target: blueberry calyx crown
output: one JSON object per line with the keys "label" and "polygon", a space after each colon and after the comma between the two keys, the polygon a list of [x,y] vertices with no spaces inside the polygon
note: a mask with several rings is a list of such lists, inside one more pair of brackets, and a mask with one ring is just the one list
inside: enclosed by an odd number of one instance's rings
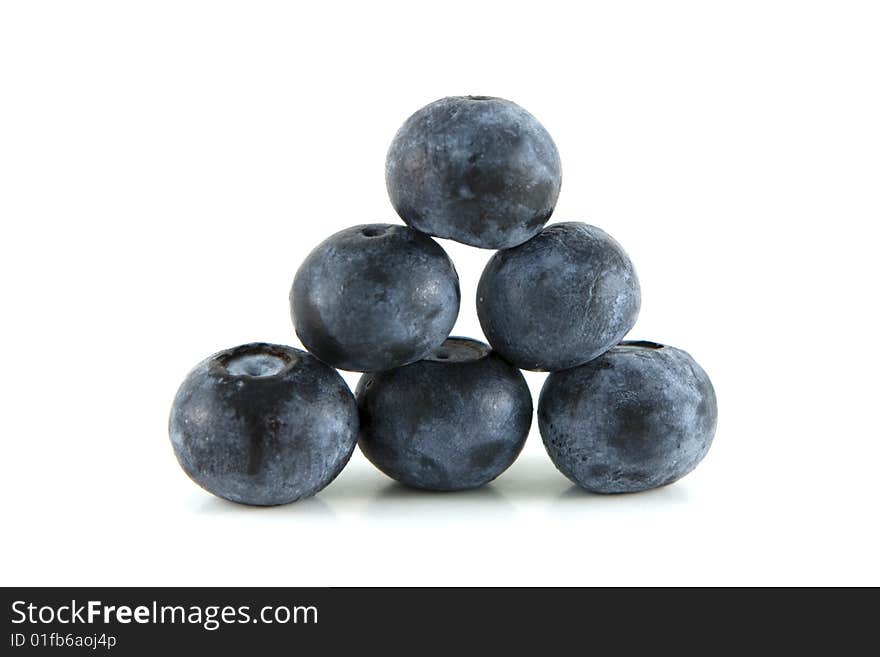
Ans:
{"label": "blueberry calyx crown", "polygon": [[430,355],[425,358],[426,361],[446,363],[461,362],[470,362],[482,359],[490,353],[491,349],[489,346],[479,341],[467,338],[455,337],[450,337],[441,346]]}
{"label": "blueberry calyx crown", "polygon": [[223,353],[215,358],[215,365],[223,371],[226,375],[234,377],[257,378],[271,378],[280,376],[290,369],[298,360],[297,356],[290,350],[277,345],[262,343],[253,343],[244,345]]}
{"label": "blueberry calyx crown", "polygon": [[663,349],[665,345],[651,341],[637,340],[630,341],[622,341],[616,346],[619,348],[642,349],[656,350]]}

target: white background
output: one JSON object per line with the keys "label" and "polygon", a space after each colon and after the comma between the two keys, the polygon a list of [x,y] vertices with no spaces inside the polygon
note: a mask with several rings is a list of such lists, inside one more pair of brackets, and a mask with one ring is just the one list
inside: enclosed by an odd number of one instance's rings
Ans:
{"label": "white background", "polygon": [[[0,7],[0,196],[3,352],[0,361],[3,514],[2,585],[721,584],[880,584],[878,561],[878,221],[880,217],[880,9],[871,2],[503,2],[381,3],[153,2],[4,2]],[[341,477],[316,498],[282,508],[251,509],[216,500],[190,482],[177,465],[166,434],[172,395],[192,365],[216,350],[257,339],[298,345],[288,317],[287,294],[296,267],[313,246],[340,228],[364,222],[397,221],[384,190],[384,153],[399,124],[414,110],[443,95],[494,94],[520,103],[542,121],[560,148],[565,178],[554,220],[584,220],[606,229],[628,249],[642,281],[643,311],[631,336],[686,348],[713,377],[719,400],[719,427],[713,449],[698,470],[675,486],[636,496],[597,497],[577,491],[551,466],[535,427],[520,461],[485,490],[459,494],[421,494],[400,489],[357,454]],[[463,298],[456,334],[481,337],[474,307],[475,282],[491,253],[442,240],[459,269]],[[545,375],[526,374],[536,398]]]}

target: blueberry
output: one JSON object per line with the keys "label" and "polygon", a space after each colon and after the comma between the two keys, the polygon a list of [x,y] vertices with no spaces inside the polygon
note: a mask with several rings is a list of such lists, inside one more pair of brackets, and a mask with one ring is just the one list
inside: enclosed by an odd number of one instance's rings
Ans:
{"label": "blueberry", "polygon": [[541,393],[538,412],[539,428],[546,448],[556,467],[568,478],[583,488],[599,493],[638,492],[672,483],[692,471],[707,453],[716,430],[717,404],[713,386],[703,369],[685,351],[655,343],[634,341],[622,343],[586,365],[548,375]]}
{"label": "blueberry", "polygon": [[359,225],[339,232],[317,246],[299,267],[290,294],[291,314],[297,335],[308,350],[327,363],[344,370],[373,371],[389,369],[419,360],[441,345],[448,336],[458,316],[460,294],[457,273],[445,251],[431,238],[406,226],[383,224]]}
{"label": "blueberry", "polygon": [[448,491],[475,488],[493,480],[511,465],[522,449],[531,424],[532,400],[522,373],[504,361],[481,342],[464,338],[450,338],[428,358],[401,368],[362,376],[356,391],[361,420],[359,446],[368,459],[387,475],[407,485],[422,489]]}
{"label": "blueberry", "polygon": [[393,206],[407,224],[423,232],[479,247],[495,249],[515,246],[537,234],[552,214],[561,187],[561,163],[555,144],[545,129],[533,116],[517,105],[504,99],[477,96],[443,98],[424,107],[407,119],[394,138],[386,158],[386,183]]}
{"label": "blueberry", "polygon": [[357,439],[358,423],[356,404],[352,394],[339,374],[310,354],[290,347],[260,343],[253,343],[220,352],[204,360],[191,371],[177,392],[171,412],[169,433],[176,456],[184,471],[198,484],[215,495],[235,502],[254,505],[274,505],[287,503],[315,494],[333,480],[349,460]]}
{"label": "blueberry", "polygon": [[477,291],[477,307],[480,323],[490,344],[505,359],[523,369],[555,371],[579,365],[591,360],[619,342],[635,323],[640,305],[640,288],[632,263],[619,244],[599,228],[576,222],[551,224],[535,237],[520,246],[497,252],[484,269]]}

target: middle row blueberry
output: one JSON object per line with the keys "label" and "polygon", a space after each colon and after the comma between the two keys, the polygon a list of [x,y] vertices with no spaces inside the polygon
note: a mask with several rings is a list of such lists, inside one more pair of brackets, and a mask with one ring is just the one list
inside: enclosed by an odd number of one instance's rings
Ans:
{"label": "middle row blueberry", "polygon": [[[291,314],[297,334],[305,347],[326,363],[344,370],[371,372],[384,371],[424,359],[438,349],[450,333],[458,315],[460,300],[458,277],[451,260],[435,240],[404,225],[367,224],[340,231],[317,246],[298,269],[290,294]],[[640,304],[640,288],[632,263],[619,244],[603,231],[581,222],[551,224],[527,243],[497,252],[489,261],[478,285],[477,304],[480,323],[491,346],[504,359],[522,369],[553,372],[588,362],[620,342],[636,321]]]}

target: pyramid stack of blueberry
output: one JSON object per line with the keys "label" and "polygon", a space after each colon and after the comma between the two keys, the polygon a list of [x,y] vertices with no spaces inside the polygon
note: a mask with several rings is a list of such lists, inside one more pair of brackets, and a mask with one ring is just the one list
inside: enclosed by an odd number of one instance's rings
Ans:
{"label": "pyramid stack of blueberry", "polygon": [[[618,243],[601,229],[580,222],[548,223],[561,189],[561,164],[555,144],[543,126],[520,106],[497,97],[446,97],[419,110],[398,130],[386,158],[386,183],[393,206],[406,224],[364,224],[336,233],[317,246],[300,266],[290,292],[290,309],[296,333],[307,350],[257,342],[217,353],[195,367],[179,389],[170,416],[170,436],[177,458],[188,476],[211,493],[235,502],[256,505],[284,504],[315,494],[330,483],[349,461],[356,443],[376,468],[403,484],[424,490],[451,491],[480,487],[501,475],[519,455],[532,424],[532,400],[521,369],[549,372],[538,403],[538,424],[547,452],[558,469],[577,485],[597,493],[637,492],[669,484],[690,472],[705,456],[714,435],[717,411],[714,389],[704,370],[684,351],[652,342],[622,340],[636,322],[640,304],[639,282],[630,259]],[[450,335],[460,307],[459,281],[452,261],[431,235],[497,251],[482,273],[477,293],[478,317],[488,343]],[[335,368],[364,372],[354,396]]]}

